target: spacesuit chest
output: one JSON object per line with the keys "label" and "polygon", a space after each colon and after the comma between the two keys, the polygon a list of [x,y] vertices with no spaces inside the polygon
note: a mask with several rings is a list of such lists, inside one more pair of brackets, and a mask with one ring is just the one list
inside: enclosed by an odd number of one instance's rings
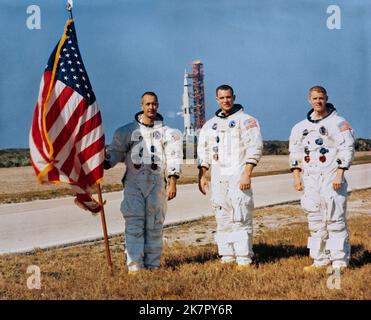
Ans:
{"label": "spacesuit chest", "polygon": [[219,162],[219,165],[230,161],[232,156],[239,147],[240,135],[240,125],[238,119],[218,118],[212,125],[210,146],[212,155],[214,162]]}
{"label": "spacesuit chest", "polygon": [[331,133],[330,126],[327,124],[322,122],[318,123],[310,123],[309,120],[303,128],[302,135],[303,161],[304,165],[311,167],[326,167],[332,163],[336,157],[337,150]]}
{"label": "spacesuit chest", "polygon": [[154,173],[161,171],[162,167],[163,159],[163,136],[164,136],[162,128],[156,128],[150,127],[140,126],[132,133],[132,137],[133,145],[130,154],[129,161],[133,170],[132,170],[134,174],[137,174],[144,170],[149,170]]}

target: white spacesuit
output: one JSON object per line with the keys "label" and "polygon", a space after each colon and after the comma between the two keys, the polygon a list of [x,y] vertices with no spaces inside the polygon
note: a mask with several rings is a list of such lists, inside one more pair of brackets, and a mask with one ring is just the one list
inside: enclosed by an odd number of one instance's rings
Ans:
{"label": "white spacesuit", "polygon": [[149,268],[156,268],[160,266],[160,260],[162,249],[162,230],[167,206],[166,191],[166,176],[180,176],[180,166],[182,162],[182,137],[180,132],[163,125],[161,115],[157,113],[156,121],[153,126],[146,126],[140,122],[142,112],[135,114],[135,121],[116,130],[112,142],[106,152],[106,168],[112,167],[119,162],[126,162],[126,171],[123,178],[124,188],[124,198],[121,207],[125,223],[125,236],[128,271],[137,271],[144,267]]}
{"label": "white spacesuit", "polygon": [[261,157],[263,145],[259,125],[256,119],[245,113],[241,105],[235,105],[232,113],[226,118],[219,109],[213,118],[206,122],[200,132],[197,151],[199,160],[199,167],[212,167],[211,178],[211,202],[216,218],[217,226],[216,239],[219,253],[223,262],[236,262],[240,265],[250,264],[253,255],[252,242],[253,224],[252,226],[253,198],[252,189],[240,190],[240,182],[246,163],[257,164]]}
{"label": "white spacesuit", "polygon": [[334,190],[332,184],[336,176],[337,168],[348,169],[354,156],[354,139],[352,130],[348,122],[337,114],[336,109],[330,104],[326,104],[329,113],[326,117],[319,120],[311,120],[312,109],[308,114],[307,119],[300,122],[294,126],[291,132],[289,144],[290,156],[290,166],[292,170],[296,168],[303,170],[304,193],[301,199],[301,204],[307,215],[309,227],[311,235],[308,239],[308,247],[310,251],[310,255],[314,260],[314,266],[326,266],[332,261],[332,267],[344,267],[348,265],[350,254],[350,246],[346,218],[347,182],[343,182],[340,189]]}

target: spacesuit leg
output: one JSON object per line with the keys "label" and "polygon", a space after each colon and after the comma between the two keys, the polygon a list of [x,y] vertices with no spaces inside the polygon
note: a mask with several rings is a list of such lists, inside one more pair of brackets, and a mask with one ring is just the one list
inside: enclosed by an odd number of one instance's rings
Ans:
{"label": "spacesuit leg", "polygon": [[125,225],[125,249],[127,260],[128,270],[136,271],[143,268],[144,244],[144,235],[145,213],[145,200],[140,190],[134,181],[125,181],[124,198],[121,205],[121,211],[123,214]]}
{"label": "spacesuit leg", "polygon": [[159,177],[160,181],[155,182],[155,185],[149,194],[146,199],[146,222],[145,231],[144,254],[144,266],[147,268],[159,268],[163,244],[163,226],[165,218],[167,206],[165,184],[162,177]]}
{"label": "spacesuit leg", "polygon": [[347,226],[346,217],[347,187],[347,183],[344,182],[341,189],[335,191],[332,187],[332,182],[335,177],[333,176],[327,180],[326,187],[324,191],[327,213],[327,228],[329,236],[326,245],[326,249],[330,251],[330,256],[333,267],[344,267],[348,266],[350,257],[350,246]]}
{"label": "spacesuit leg", "polygon": [[304,193],[301,199],[301,205],[307,215],[309,231],[311,236],[309,237],[307,246],[310,251],[310,255],[314,260],[314,265],[319,266],[327,265],[330,262],[328,253],[326,251],[326,242],[328,235],[325,218],[325,213],[321,204],[321,197],[320,193],[321,183],[321,177],[316,175],[304,175]]}
{"label": "spacesuit leg", "polygon": [[233,209],[233,216],[232,220],[233,228],[233,232],[230,234],[233,238],[233,244],[236,257],[236,262],[240,265],[246,265],[252,263],[253,251],[252,247],[253,245],[253,210],[254,206],[253,199],[252,190],[250,189],[242,191],[237,187],[230,196]]}
{"label": "spacesuit leg", "polygon": [[218,253],[221,257],[221,263],[230,263],[235,262],[235,256],[234,251],[233,244],[230,238],[231,224],[232,219],[228,203],[227,202],[227,182],[223,181],[214,180],[212,183],[212,187],[211,204],[213,212],[214,213],[217,225],[216,231],[215,238],[218,248]]}
{"label": "spacesuit leg", "polygon": [[216,219],[217,227],[215,239],[218,246],[218,252],[221,257],[221,261],[226,263],[235,262],[235,256],[234,252],[233,243],[230,237],[230,232],[231,214],[226,209],[219,205],[213,203],[212,205]]}

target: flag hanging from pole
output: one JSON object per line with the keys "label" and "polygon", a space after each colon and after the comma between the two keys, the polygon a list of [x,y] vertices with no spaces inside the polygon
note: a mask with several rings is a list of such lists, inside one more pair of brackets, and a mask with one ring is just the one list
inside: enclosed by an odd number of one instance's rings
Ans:
{"label": "flag hanging from pole", "polygon": [[41,80],[38,98],[34,112],[29,138],[30,154],[33,167],[40,183],[57,183],[64,182],[69,184],[76,193],[75,203],[82,207],[95,213],[100,211],[101,206],[91,195],[94,186],[102,182],[103,174],[103,164],[105,153],[105,140],[100,111],[79,51],[74,23],[71,18],[66,24],[63,35],[51,55],[49,59]]}

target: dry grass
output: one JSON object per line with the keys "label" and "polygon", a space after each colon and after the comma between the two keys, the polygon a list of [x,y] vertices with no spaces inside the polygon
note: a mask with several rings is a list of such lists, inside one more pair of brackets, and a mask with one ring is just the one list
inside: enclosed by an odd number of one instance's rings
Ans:
{"label": "dry grass", "polygon": [[[110,276],[104,256],[104,247],[102,243],[89,244],[70,248],[41,251],[36,251],[26,255],[2,255],[0,261],[0,299],[233,299],[371,299],[370,273],[371,269],[371,240],[370,236],[371,224],[370,212],[371,206],[371,189],[353,192],[349,199],[355,203],[361,202],[363,210],[368,210],[368,214],[352,214],[349,220],[350,237],[352,245],[351,267],[341,275],[341,289],[327,289],[327,280],[329,276],[325,271],[314,274],[303,274],[302,267],[311,263],[306,246],[308,232],[306,223],[287,218],[302,218],[303,214],[298,206],[282,206],[256,210],[255,219],[258,224],[258,229],[254,238],[254,249],[256,256],[254,264],[249,270],[240,271],[234,266],[219,264],[216,246],[211,240],[204,242],[206,234],[212,235],[216,224],[213,218],[205,219],[165,230],[165,235],[168,240],[164,250],[161,269],[154,271],[144,271],[134,276],[129,276],[126,270],[122,243],[123,237],[115,237],[110,240],[115,276]],[[26,284],[28,275],[26,271],[28,265],[38,265],[41,270],[41,281],[42,286],[40,290],[28,290]],[[278,220],[287,222],[274,227],[266,221],[275,214]],[[193,238],[187,238],[191,233]]]}

